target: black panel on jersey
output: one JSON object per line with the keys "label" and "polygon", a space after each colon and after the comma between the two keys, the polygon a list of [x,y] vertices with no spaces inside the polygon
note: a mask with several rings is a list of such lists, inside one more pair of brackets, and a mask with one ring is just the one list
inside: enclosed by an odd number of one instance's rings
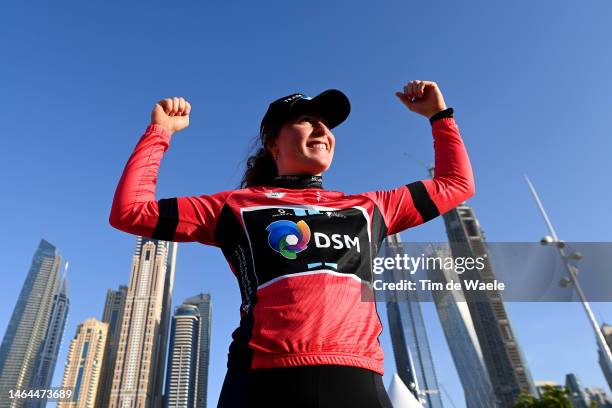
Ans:
{"label": "black panel on jersey", "polygon": [[[281,276],[323,269],[353,274],[366,281],[371,279],[371,260],[372,256],[368,234],[368,215],[357,208],[349,208],[331,211],[309,207],[271,206],[252,210],[244,209],[242,214],[252,248],[255,262],[255,271],[259,286]],[[301,249],[289,249],[284,255],[280,246],[275,248],[271,242],[277,228],[291,240],[285,243],[295,245],[297,240],[302,238],[302,232],[297,228],[300,221],[310,234],[310,238]]]}
{"label": "black panel on jersey", "polygon": [[440,215],[439,211],[435,204],[432,200],[424,185],[421,181],[417,181],[407,185],[413,200],[415,206],[417,210],[423,219],[423,223],[428,221]]}
{"label": "black panel on jersey", "polygon": [[252,351],[248,345],[252,335],[253,323],[253,309],[256,303],[257,279],[253,271],[252,256],[248,240],[240,223],[229,206],[225,205],[221,210],[215,232],[215,241],[221,248],[225,257],[230,264],[238,282],[242,300],[240,325],[232,334],[232,342],[229,349],[228,362],[228,368],[234,367],[243,369],[249,368],[252,360]]}
{"label": "black panel on jersey", "polygon": [[179,220],[178,203],[177,198],[171,198],[169,199],[162,199],[158,201],[159,215],[157,223],[151,238],[168,241],[172,241],[178,225]]}

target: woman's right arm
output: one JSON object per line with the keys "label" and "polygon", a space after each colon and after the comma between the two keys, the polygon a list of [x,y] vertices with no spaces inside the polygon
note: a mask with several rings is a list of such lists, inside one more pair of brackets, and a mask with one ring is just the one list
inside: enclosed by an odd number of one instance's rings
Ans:
{"label": "woman's right arm", "polygon": [[229,192],[201,196],[170,198],[157,200],[155,194],[157,177],[160,163],[164,153],[168,148],[172,134],[188,126],[190,106],[183,98],[174,98],[161,101],[153,109],[151,124],[140,139],[126,165],[116,190],[109,219],[111,225],[120,230],[137,235],[170,241],[196,241],[215,246],[214,233],[218,216]]}

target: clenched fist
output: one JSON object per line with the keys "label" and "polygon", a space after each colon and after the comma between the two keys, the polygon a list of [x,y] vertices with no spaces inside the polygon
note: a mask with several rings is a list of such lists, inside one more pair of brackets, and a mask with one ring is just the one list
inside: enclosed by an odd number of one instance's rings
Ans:
{"label": "clenched fist", "polygon": [[434,114],[447,108],[442,94],[438,86],[435,82],[417,80],[413,80],[404,86],[403,92],[396,92],[396,96],[411,110],[428,118],[431,118]]}
{"label": "clenched fist", "polygon": [[154,124],[162,126],[171,134],[182,130],[189,126],[189,116],[191,109],[191,105],[183,97],[175,97],[171,98],[167,98],[157,102],[151,113],[151,124]]}

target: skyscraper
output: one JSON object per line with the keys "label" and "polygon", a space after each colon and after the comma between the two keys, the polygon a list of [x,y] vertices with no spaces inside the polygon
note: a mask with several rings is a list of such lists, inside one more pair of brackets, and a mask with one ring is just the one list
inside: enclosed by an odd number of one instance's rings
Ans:
{"label": "skyscraper", "polygon": [[[600,366],[603,372],[609,387],[612,391],[612,370],[610,370],[603,353],[604,353],[600,346],[598,349],[599,361]],[[604,337],[606,342],[611,349],[612,347],[612,326],[604,323],[601,327],[601,331]]]}
{"label": "skyscraper", "polygon": [[[398,375],[402,381],[415,396],[425,407],[439,408],[443,407],[439,387],[436,376],[425,326],[422,314],[418,293],[414,291],[405,291],[406,298],[398,299],[394,293],[389,293],[386,302],[390,333]],[[382,256],[392,258],[402,253],[400,234],[395,234],[387,237],[382,250]],[[384,273],[385,282],[400,282],[413,279],[405,269],[387,269]]]}
{"label": "skyscraper", "polygon": [[93,408],[96,404],[99,382],[107,338],[108,325],[91,317],[78,326],[75,336],[70,344],[61,387],[71,389],[73,393],[69,401],[58,401],[57,408]]}
{"label": "skyscraper", "polygon": [[100,408],[104,408],[108,407],[118,347],[122,323],[122,318],[127,292],[127,286],[122,285],[116,290],[108,289],[102,317],[102,321],[108,324],[108,333],[105,354],[99,384],[99,391],[96,406]]}
{"label": "skyscraper", "polygon": [[172,322],[167,373],[164,407],[173,408],[196,408],[196,403],[198,392],[199,345],[200,339],[200,313],[196,306],[183,303],[176,310]]}
{"label": "skyscraper", "polygon": [[[56,365],[58,355],[67,319],[70,304],[68,296],[67,281],[66,275],[64,275],[53,298],[53,302],[51,310],[51,316],[49,320],[41,353],[32,386],[33,389],[48,389],[51,385],[52,380]],[[30,401],[29,408],[42,408],[46,406],[46,399],[43,398]]]}
{"label": "skyscraper", "polygon": [[210,349],[212,306],[210,294],[200,294],[186,299],[183,303],[193,305],[198,308],[200,316],[200,338],[198,356],[199,361],[196,408],[207,408],[207,397],[208,375]]}
{"label": "skyscraper", "polygon": [[576,375],[571,373],[566,375],[566,380],[565,385],[569,393],[568,397],[571,403],[573,408],[589,408],[590,404],[589,398],[584,390],[580,381]]}
{"label": "skyscraper", "polygon": [[175,243],[139,237],[133,259],[129,285],[122,317],[122,321],[109,404],[109,408],[140,407],[160,407],[162,403],[162,389],[163,385],[166,347],[168,338],[168,327],[177,248]]}
{"label": "skyscraper", "polygon": [[[536,394],[528,370],[519,347],[518,341],[514,334],[500,294],[498,290],[482,291],[471,290],[464,293],[475,330],[490,380],[500,407],[513,407],[516,397],[522,392]],[[484,236],[472,208],[463,203],[443,216],[453,257],[467,257],[475,259],[481,256],[484,260],[484,268],[467,270],[460,275],[461,281],[478,280],[486,283],[493,282],[495,276],[492,265],[489,260]]]}
{"label": "skyscraper", "polygon": [[[462,290],[448,290],[446,284],[456,279],[452,271],[436,267],[442,265],[436,265],[427,270],[427,276],[433,282],[444,284],[445,289],[432,291],[432,295],[434,300],[441,325],[463,388],[467,408],[485,408],[494,407],[496,399],[484,362],[483,357],[465,298]],[[446,248],[434,248],[431,256],[441,259],[445,259],[451,255]]]}
{"label": "skyscraper", "polygon": [[9,390],[22,390],[31,388],[51,314],[51,310],[59,279],[59,275],[62,259],[55,246],[42,239],[33,257],[32,262],[11,317],[0,348],[0,404],[0,408],[15,407],[20,407],[26,404],[24,400],[4,398],[9,394]]}

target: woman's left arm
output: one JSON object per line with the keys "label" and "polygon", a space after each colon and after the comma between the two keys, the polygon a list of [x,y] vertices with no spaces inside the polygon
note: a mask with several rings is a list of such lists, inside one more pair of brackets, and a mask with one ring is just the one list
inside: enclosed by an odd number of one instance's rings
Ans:
{"label": "woman's left arm", "polygon": [[430,220],[448,211],[475,194],[474,179],[469,159],[457,126],[452,115],[452,109],[447,108],[440,90],[435,82],[423,81],[412,81],[404,87],[403,92],[397,92],[396,96],[411,110],[428,118],[431,122],[434,141],[435,161],[433,179],[421,180],[393,190],[366,193],[379,207],[387,227],[387,234],[395,233]]}

